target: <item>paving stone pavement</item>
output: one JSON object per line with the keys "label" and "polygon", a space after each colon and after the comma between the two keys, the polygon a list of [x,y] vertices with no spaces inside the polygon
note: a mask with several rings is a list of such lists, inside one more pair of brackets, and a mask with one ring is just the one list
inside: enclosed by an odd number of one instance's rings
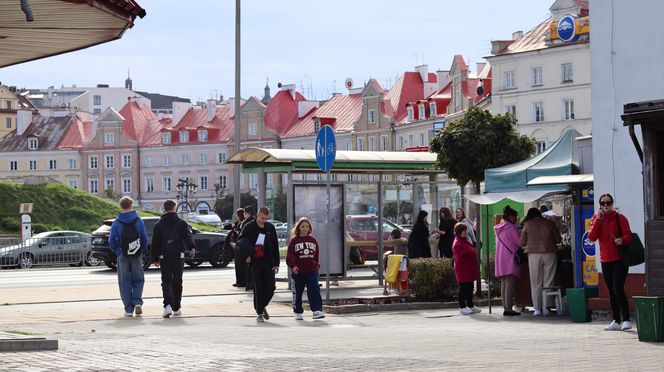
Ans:
{"label": "paving stone pavement", "polygon": [[88,320],[61,319],[34,323],[14,323],[3,327],[57,339],[61,342],[59,351],[0,353],[0,370],[17,371],[158,371],[162,370],[215,371],[388,371],[472,371],[480,370],[503,371],[568,371],[589,370],[620,371],[664,371],[664,344],[639,342],[636,331],[620,332],[603,332],[604,323],[571,323],[568,318],[535,318],[531,316],[504,318],[500,315],[484,313],[465,317],[452,310],[417,311],[336,316],[330,314],[323,320],[312,320],[310,314],[302,321],[294,321],[287,305],[272,304],[270,321],[258,324],[252,315],[213,315],[202,307],[179,318],[163,319],[158,316]]}

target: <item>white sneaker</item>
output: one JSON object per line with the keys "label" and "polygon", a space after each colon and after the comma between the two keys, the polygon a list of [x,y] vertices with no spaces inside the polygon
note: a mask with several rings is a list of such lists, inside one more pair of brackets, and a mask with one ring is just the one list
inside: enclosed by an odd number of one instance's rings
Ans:
{"label": "white sneaker", "polygon": [[540,309],[535,309],[534,312],[534,314],[532,315],[537,316],[541,316],[542,314]]}
{"label": "white sneaker", "polygon": [[163,318],[169,318],[173,313],[173,311],[171,305],[166,305],[163,312]]}
{"label": "white sneaker", "polygon": [[632,325],[630,321],[626,321],[622,322],[621,330],[624,331],[631,329],[632,329]]}
{"label": "white sneaker", "polygon": [[265,320],[263,316],[263,314],[258,314],[256,319],[258,323],[259,322],[264,322]]}
{"label": "white sneaker", "polygon": [[140,305],[135,305],[134,311],[136,315],[136,316],[140,316],[143,312],[142,310],[142,306]]}
{"label": "white sneaker", "polygon": [[621,330],[621,326],[614,320],[611,324],[605,327],[604,326],[604,331],[617,331]]}
{"label": "white sneaker", "polygon": [[461,315],[469,315],[473,314],[473,312],[470,308],[466,307],[464,308],[460,308],[459,311]]}
{"label": "white sneaker", "polygon": [[182,314],[181,309],[177,309],[179,310],[173,312],[173,315],[176,316],[180,316]]}
{"label": "white sneaker", "polygon": [[482,312],[482,310],[478,308],[475,306],[472,308],[469,309],[471,310],[473,314],[480,313]]}
{"label": "white sneaker", "polygon": [[322,311],[314,311],[313,314],[313,319],[321,319],[326,317]]}
{"label": "white sneaker", "polygon": [[124,315],[126,317],[133,317],[133,313],[131,313],[125,312]]}
{"label": "white sneaker", "polygon": [[303,314],[301,313],[295,313],[295,320],[303,320],[304,318],[303,319]]}

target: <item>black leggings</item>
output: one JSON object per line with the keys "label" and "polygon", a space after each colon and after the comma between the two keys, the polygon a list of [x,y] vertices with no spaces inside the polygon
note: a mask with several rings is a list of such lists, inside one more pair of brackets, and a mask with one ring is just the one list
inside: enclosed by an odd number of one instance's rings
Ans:
{"label": "black leggings", "polygon": [[463,308],[467,307],[472,308],[474,307],[473,300],[473,281],[469,282],[465,282],[459,283],[459,294],[458,296],[459,308]]}
{"label": "black leggings", "polygon": [[609,293],[613,319],[618,323],[621,323],[621,312],[622,314],[622,321],[630,321],[630,316],[627,298],[624,288],[626,279],[629,269],[629,267],[620,261],[616,261],[614,262],[602,263],[602,273]]}

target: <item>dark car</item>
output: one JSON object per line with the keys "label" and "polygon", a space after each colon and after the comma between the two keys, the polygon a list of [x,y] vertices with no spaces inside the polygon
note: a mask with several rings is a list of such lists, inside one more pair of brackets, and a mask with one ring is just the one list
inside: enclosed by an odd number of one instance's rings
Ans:
{"label": "dark car", "polygon": [[[185,263],[191,266],[197,266],[208,260],[214,268],[226,267],[233,258],[233,251],[223,249],[226,235],[222,233],[202,232],[189,226],[197,249],[194,257],[190,257],[187,252],[185,255]],[[92,256],[101,260],[110,268],[115,269],[117,265],[117,258],[114,252],[110,249],[109,238],[113,219],[106,220],[99,228],[92,233]],[[141,217],[146,227],[149,242],[151,241],[154,227],[159,219],[159,217]],[[144,269],[147,270],[153,262],[148,250],[144,255]]]}
{"label": "dark car", "polygon": [[[347,239],[351,241],[378,241],[378,217],[375,215],[347,215],[345,220],[346,226]],[[377,245],[367,245],[369,246],[352,247],[360,251],[350,255],[352,263],[357,264],[363,263],[366,260],[377,260]],[[397,229],[401,231],[401,237],[406,239],[410,236],[410,231],[399,226],[383,218],[383,240],[387,242],[393,229]],[[389,245],[384,245],[384,252],[392,249]]]}

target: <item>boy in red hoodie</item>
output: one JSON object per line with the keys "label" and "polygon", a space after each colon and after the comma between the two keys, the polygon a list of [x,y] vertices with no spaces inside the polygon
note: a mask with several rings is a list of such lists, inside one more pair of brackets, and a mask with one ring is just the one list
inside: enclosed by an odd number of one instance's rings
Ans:
{"label": "boy in red hoodie", "polygon": [[288,246],[286,260],[287,264],[292,271],[292,278],[291,285],[293,289],[293,308],[296,320],[303,320],[302,296],[306,285],[310,307],[313,312],[313,319],[320,319],[325,317],[322,308],[322,301],[318,279],[319,275],[318,271],[319,267],[319,246],[315,238],[311,236],[313,229],[310,221],[306,218],[302,216],[296,224],[292,233],[292,238]]}

